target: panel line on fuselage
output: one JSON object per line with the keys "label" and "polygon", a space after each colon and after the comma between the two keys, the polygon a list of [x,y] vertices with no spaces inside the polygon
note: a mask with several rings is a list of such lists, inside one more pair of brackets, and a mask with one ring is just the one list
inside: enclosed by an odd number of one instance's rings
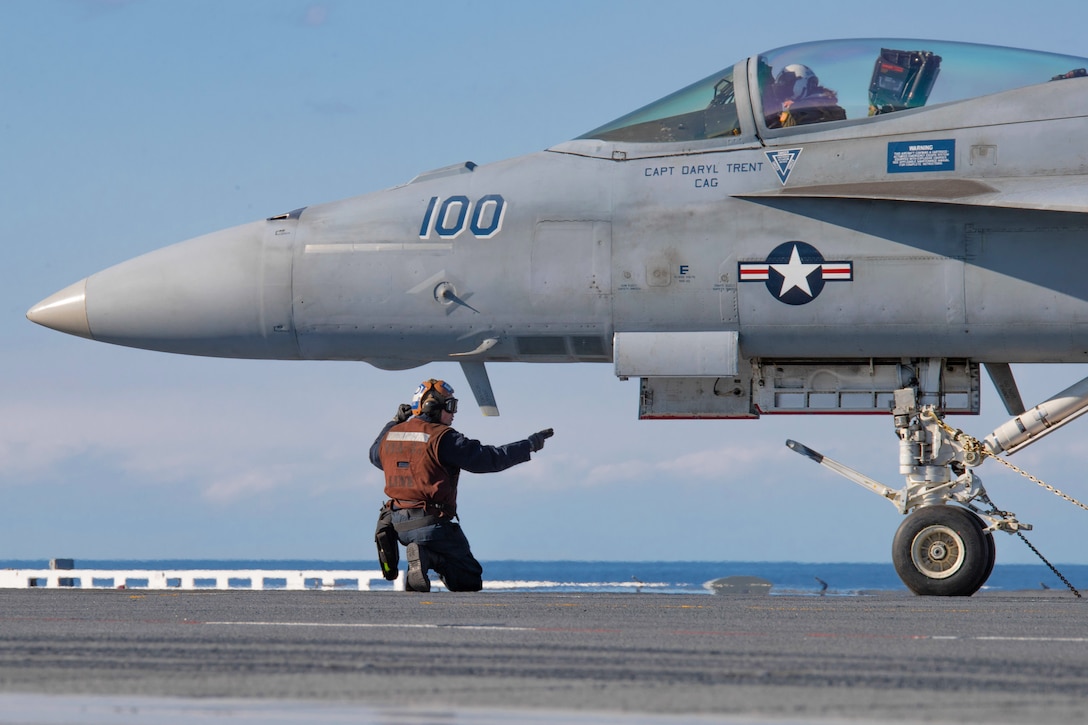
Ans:
{"label": "panel line on fuselage", "polygon": [[304,248],[304,254],[335,254],[365,252],[407,252],[430,251],[450,251],[453,247],[453,243],[428,243],[412,242],[406,243],[386,242],[378,243],[324,244],[307,244]]}

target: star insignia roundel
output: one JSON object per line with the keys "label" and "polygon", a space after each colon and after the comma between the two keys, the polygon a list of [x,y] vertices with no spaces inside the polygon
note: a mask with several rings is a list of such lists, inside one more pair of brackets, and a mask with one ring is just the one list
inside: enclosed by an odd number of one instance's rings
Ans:
{"label": "star insignia roundel", "polygon": [[828,262],[815,247],[803,241],[791,241],[779,245],[770,252],[764,262],[740,262],[738,266],[738,279],[742,282],[764,282],[767,289],[776,300],[791,305],[802,305],[811,302],[823,291],[826,281],[853,281],[853,263],[849,261]]}

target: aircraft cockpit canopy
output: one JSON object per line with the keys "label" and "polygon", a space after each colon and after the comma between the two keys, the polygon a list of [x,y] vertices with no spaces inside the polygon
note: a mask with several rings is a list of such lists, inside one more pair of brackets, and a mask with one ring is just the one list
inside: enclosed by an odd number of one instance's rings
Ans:
{"label": "aircraft cockpit canopy", "polygon": [[[888,114],[977,97],[1030,85],[1088,75],[1088,58],[1003,47],[942,41],[892,39],[824,40],[779,48],[738,63],[588,133],[578,138],[637,143],[688,142],[741,135],[739,105],[750,104],[759,125],[757,132],[820,123],[860,120],[877,121]],[[749,89],[748,96],[737,98],[736,88]],[[751,82],[736,83],[735,73]]]}

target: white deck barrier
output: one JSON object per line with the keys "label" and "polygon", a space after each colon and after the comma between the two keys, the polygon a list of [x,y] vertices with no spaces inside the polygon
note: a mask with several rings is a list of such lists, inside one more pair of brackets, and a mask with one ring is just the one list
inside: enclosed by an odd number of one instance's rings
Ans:
{"label": "white deck barrier", "polygon": [[0,589],[45,588],[60,589],[211,590],[282,590],[287,591],[341,589],[370,591],[372,582],[381,582],[378,588],[404,591],[405,574],[402,569],[398,578],[389,583],[380,571],[342,570],[112,570],[85,569],[0,569]]}

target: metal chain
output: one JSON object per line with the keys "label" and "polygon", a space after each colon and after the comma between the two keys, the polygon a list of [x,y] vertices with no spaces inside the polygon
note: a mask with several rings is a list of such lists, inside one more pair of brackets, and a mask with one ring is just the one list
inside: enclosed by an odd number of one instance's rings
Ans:
{"label": "metal chain", "polygon": [[1078,598],[1082,598],[1081,593],[1061,574],[1059,570],[1044,557],[1038,549],[1029,542],[1022,532],[1017,531],[1016,534],[1050,569],[1072,592]]}
{"label": "metal chain", "polygon": [[978,439],[950,426],[934,412],[927,411],[928,415],[940,426],[952,435],[954,439],[962,443],[966,451],[976,453],[982,456],[991,458],[1024,477],[1030,480],[1049,491],[1084,510],[1088,511],[1088,506],[1056,488],[1048,484],[1012,463],[989,451]]}
{"label": "metal chain", "polygon": [[[1088,510],[1088,506],[1025,471],[1014,464],[990,452],[978,439],[950,426],[932,410],[923,412],[964,446],[965,451],[980,457],[989,457],[1034,482],[1049,491],[1084,510]],[[1081,594],[1061,573],[1019,530],[1016,534],[1031,550],[1070,590],[1078,598],[1082,598]],[[986,492],[979,497],[992,508],[989,513],[1004,515],[1008,513],[999,510]]]}
{"label": "metal chain", "polygon": [[[1082,598],[1081,594],[1045,556],[1018,530],[1015,533],[1029,548],[1066,586],[1077,598]],[[992,508],[988,513],[1001,515],[1007,515],[1008,513],[997,508],[996,504],[992,500],[987,493],[983,492],[979,497]]]}
{"label": "metal chain", "polygon": [[984,454],[995,460],[1010,469],[1029,479],[1045,489],[1049,491],[1084,510],[1088,510],[1088,506],[1056,488],[1048,484],[1006,460],[996,455],[989,453],[984,450]]}

